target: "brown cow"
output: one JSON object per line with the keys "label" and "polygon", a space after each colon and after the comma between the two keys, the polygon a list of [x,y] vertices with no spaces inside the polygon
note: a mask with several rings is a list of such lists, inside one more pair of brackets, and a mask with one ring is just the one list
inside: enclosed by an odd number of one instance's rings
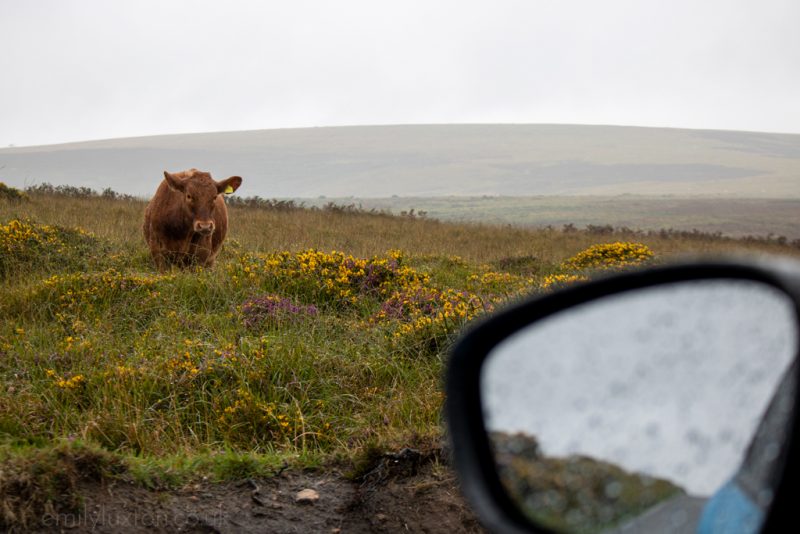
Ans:
{"label": "brown cow", "polygon": [[171,265],[184,267],[194,264],[211,267],[226,235],[228,223],[226,206],[222,195],[234,192],[242,183],[242,177],[234,176],[218,182],[211,178],[211,174],[195,169],[174,173],[164,172],[164,179],[146,208],[143,228],[144,236],[156,266],[162,272]]}

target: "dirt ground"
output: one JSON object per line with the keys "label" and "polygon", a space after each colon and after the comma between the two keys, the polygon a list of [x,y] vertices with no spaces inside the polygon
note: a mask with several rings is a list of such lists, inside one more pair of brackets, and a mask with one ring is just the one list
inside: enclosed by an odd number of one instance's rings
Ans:
{"label": "dirt ground", "polygon": [[284,472],[272,478],[221,484],[202,482],[172,491],[151,491],[124,481],[82,483],[80,487],[83,503],[78,511],[71,513],[51,512],[43,517],[39,532],[141,533],[145,532],[182,533],[365,533],[369,532],[472,533],[485,532],[460,495],[454,473],[440,464],[424,463],[417,465],[399,458],[388,458],[357,481],[348,480],[339,473]]}

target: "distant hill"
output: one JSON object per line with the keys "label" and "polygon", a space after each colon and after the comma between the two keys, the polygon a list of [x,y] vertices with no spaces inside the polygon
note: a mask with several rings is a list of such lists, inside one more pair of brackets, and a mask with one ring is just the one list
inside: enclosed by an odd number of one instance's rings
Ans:
{"label": "distant hill", "polygon": [[109,187],[119,192],[147,196],[153,192],[165,169],[173,171],[193,167],[211,171],[217,178],[237,174],[246,178],[239,195],[286,198],[415,196],[419,197],[501,195],[520,196],[553,195],[707,195],[744,198],[800,198],[800,135],[725,131],[599,126],[543,125],[421,125],[312,128],[175,135],[107,140],[34,147],[0,149],[0,180],[17,187],[45,182],[103,189]]}

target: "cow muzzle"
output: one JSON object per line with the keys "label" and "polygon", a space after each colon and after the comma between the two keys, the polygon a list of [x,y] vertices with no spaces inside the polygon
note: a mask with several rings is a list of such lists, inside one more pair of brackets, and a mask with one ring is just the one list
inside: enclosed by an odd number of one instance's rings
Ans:
{"label": "cow muzzle", "polygon": [[194,231],[199,234],[206,236],[211,235],[215,229],[215,225],[212,219],[208,221],[195,221],[193,225]]}

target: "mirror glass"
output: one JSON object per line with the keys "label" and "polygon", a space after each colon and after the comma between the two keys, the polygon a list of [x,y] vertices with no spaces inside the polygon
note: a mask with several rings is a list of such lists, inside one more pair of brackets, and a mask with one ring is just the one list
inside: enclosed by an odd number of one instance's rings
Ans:
{"label": "mirror glass", "polygon": [[[729,483],[746,488],[745,496],[763,510],[769,506],[772,476],[779,464],[787,419],[791,414],[794,395],[793,362],[799,344],[792,300],[775,288],[759,282],[724,279],[676,283],[628,291],[580,305],[544,318],[503,341],[488,356],[480,376],[483,413],[502,483],[522,511],[537,522],[556,530],[589,532],[677,530],[691,532],[699,521],[708,521],[709,499]],[[763,423],[769,405],[770,424]]]}

